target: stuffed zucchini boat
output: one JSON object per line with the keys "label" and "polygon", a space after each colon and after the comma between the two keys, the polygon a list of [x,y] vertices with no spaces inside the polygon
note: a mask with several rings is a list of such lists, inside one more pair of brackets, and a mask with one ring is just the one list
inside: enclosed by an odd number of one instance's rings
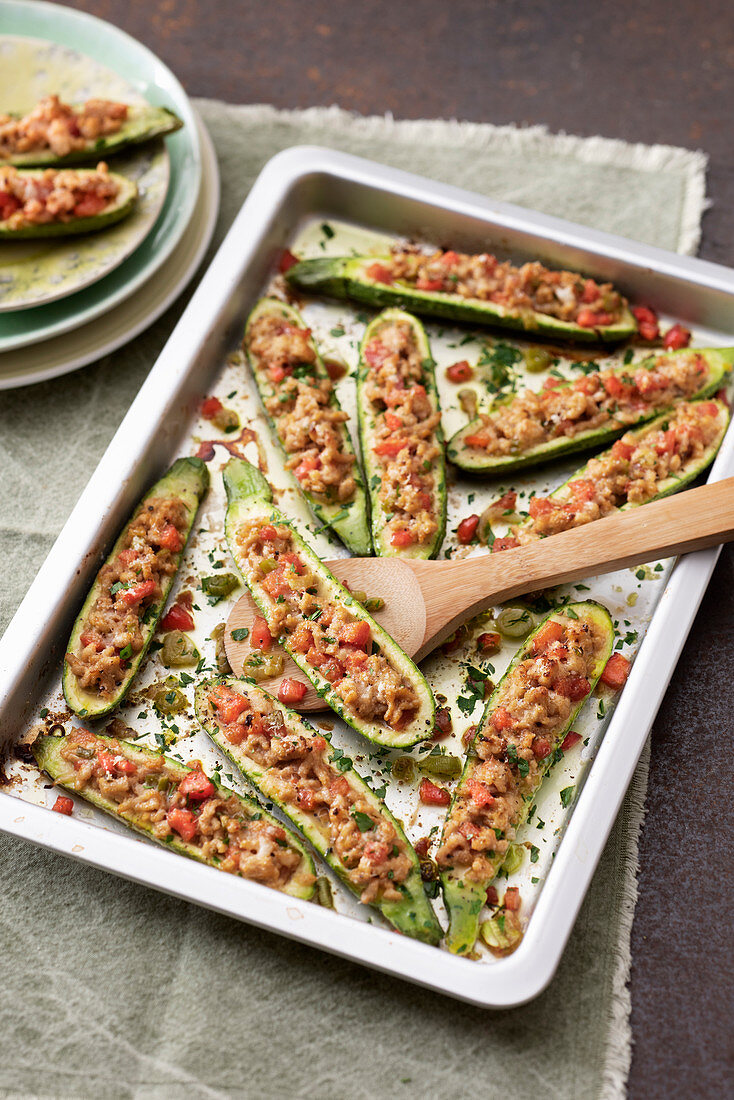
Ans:
{"label": "stuffed zucchini boat", "polygon": [[91,99],[80,105],[63,104],[56,94],[45,97],[25,116],[0,113],[0,163],[25,167],[53,167],[92,160],[118,152],[126,147],[160,137],[179,129],[183,124],[175,114],[166,108],[143,104],[130,105],[103,99]]}
{"label": "stuffed zucchini boat", "polygon": [[375,306],[398,306],[422,315],[510,328],[576,342],[618,341],[633,335],[637,326],[625,299],[611,286],[569,271],[552,271],[536,261],[517,267],[490,254],[471,255],[449,250],[427,254],[409,250],[394,250],[390,255],[311,259],[295,264],[286,272],[286,279],[303,290],[356,299]]}
{"label": "stuffed zucchini boat", "polygon": [[104,716],[120,703],[129,688],[148,649],[174,580],[199,506],[208,488],[210,474],[199,458],[183,458],[176,461],[164,477],[151,487],[123,529],[95,580],[74,625],[66,654],[62,679],[64,695],[69,706],[78,715],[93,718]]}
{"label": "stuffed zucchini boat", "polygon": [[539,788],[577,714],[593,690],[611,654],[614,640],[614,627],[606,609],[591,601],[569,605],[548,615],[520,648],[487,704],[450,805],[436,857],[450,919],[446,944],[454,954],[470,953],[477,938],[480,912],[485,904],[487,890],[502,865],[519,826],[524,823]]}
{"label": "stuffed zucchini boat", "polygon": [[187,765],[128,741],[95,734],[79,727],[64,737],[42,736],[31,746],[39,767],[56,783],[133,828],[146,837],[205,864],[306,900],[313,896],[315,880],[314,863],[301,841],[252,799],[233,792],[205,774],[198,760]]}
{"label": "stuffed zucchini boat", "polygon": [[590,460],[548,497],[534,496],[529,502],[528,518],[510,528],[505,537],[493,539],[492,552],[510,549],[587,523],[619,510],[628,510],[680,491],[698,477],[712,462],[723,440],[730,418],[728,407],[720,400],[700,400],[695,402],[683,402],[644,427],[627,433],[608,450]]}
{"label": "stuffed zucchini boat", "polygon": [[422,324],[414,316],[397,309],[385,310],[367,326],[361,345],[357,382],[357,400],[361,449],[369,491],[373,543],[377,555],[433,559],[440,549],[446,526],[446,477],[443,436],[434,367],[429,342]]}
{"label": "stuffed zucchini boat", "polygon": [[576,451],[605,445],[628,429],[656,417],[679,401],[707,396],[719,389],[734,360],[734,348],[726,349],[685,349],[657,354],[638,364],[599,370],[572,380],[549,379],[545,389],[539,392],[528,390],[499,401],[449,439],[448,452],[450,460],[469,473],[493,475],[554,460]]}
{"label": "stuffed zucchini boat", "polygon": [[435,945],[443,934],[423,888],[419,860],[400,824],[354,768],[343,768],[344,756],[337,762],[328,737],[316,732],[307,722],[263,690],[235,678],[201,681],[196,690],[196,717],[206,732],[263,797],[277,806],[306,837],[350,891],[363,903],[375,907],[402,933]]}
{"label": "stuffed zucchini boat", "polygon": [[[408,747],[431,736],[434,726],[435,701],[422,673],[346,588],[341,585],[284,516],[273,506],[271,490],[260,472],[244,460],[231,458],[223,474],[228,501],[225,530],[231,555],[263,617],[252,629],[251,643],[266,652],[275,640],[282,644],[323,699],[344,721],[371,741],[389,747]],[[297,703],[307,686],[291,681],[292,695],[285,701]]]}
{"label": "stuffed zucchini boat", "polygon": [[286,467],[293,473],[312,511],[323,524],[331,527],[353,554],[367,557],[372,553],[368,524],[366,496],[361,473],[346,424],[348,416],[340,407],[333,385],[309,330],[296,310],[277,299],[266,298],[259,301],[248,318],[243,345],[273,432],[286,458]]}
{"label": "stuffed zucchini boat", "polygon": [[97,231],[117,223],[132,212],[138,197],[137,184],[121,175],[109,172],[106,164],[100,162],[95,169],[32,169],[22,170],[11,167],[0,167],[0,241],[77,235]]}

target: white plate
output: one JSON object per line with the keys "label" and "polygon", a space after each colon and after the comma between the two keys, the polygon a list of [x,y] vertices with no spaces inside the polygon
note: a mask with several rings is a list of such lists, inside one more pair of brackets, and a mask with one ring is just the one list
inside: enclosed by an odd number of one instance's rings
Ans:
{"label": "white plate", "polygon": [[204,125],[196,117],[202,156],[202,180],[198,200],[187,232],[155,278],[149,281],[110,313],[51,340],[0,353],[0,390],[13,388],[53,378],[75,370],[113,351],[131,340],[156,320],[185,288],[197,269],[212,238],[219,208],[219,170],[213,145]]}

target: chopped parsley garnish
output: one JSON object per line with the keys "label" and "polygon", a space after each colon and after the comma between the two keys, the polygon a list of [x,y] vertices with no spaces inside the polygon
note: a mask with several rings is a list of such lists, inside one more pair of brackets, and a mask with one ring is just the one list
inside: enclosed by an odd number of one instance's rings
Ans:
{"label": "chopped parsley garnish", "polygon": [[375,823],[370,816],[360,811],[354,810],[351,814],[359,829],[362,833],[366,832],[374,828]]}
{"label": "chopped parsley garnish", "polygon": [[567,807],[572,803],[575,788],[573,785],[560,790],[560,798],[563,806]]}
{"label": "chopped parsley garnish", "polygon": [[240,627],[242,628],[237,628],[231,631],[231,636],[234,641],[242,641],[246,640],[249,635],[249,629],[245,627]]}

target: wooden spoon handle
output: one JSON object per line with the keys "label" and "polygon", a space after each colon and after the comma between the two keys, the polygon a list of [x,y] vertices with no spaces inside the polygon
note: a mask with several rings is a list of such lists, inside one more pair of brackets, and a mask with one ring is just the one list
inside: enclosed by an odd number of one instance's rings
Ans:
{"label": "wooden spoon handle", "polygon": [[418,660],[451,634],[462,621],[488,607],[532,591],[597,575],[648,561],[714,546],[734,538],[734,478],[728,478],[566,531],[511,550],[461,562],[410,562],[423,589],[426,605],[426,631],[423,643],[414,658]]}

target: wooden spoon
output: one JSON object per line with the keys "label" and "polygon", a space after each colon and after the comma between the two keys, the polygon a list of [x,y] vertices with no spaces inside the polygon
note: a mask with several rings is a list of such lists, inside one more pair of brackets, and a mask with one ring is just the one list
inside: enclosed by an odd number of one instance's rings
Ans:
{"label": "wooden spoon", "polygon": [[[728,478],[566,531],[505,552],[457,561],[432,561],[391,558],[349,558],[326,562],[331,571],[351,588],[384,598],[386,607],[374,617],[417,662],[447,638],[462,623],[487,608],[537,590],[661,558],[714,546],[734,538],[734,478]],[[244,627],[251,628],[257,609],[248,593],[235,604],[225,628],[225,650],[234,673],[241,676],[243,660],[252,653],[248,642],[235,642],[231,631]],[[289,676],[304,680],[304,675],[288,657],[281,676],[262,681],[263,688],[276,694],[281,680]],[[298,710],[324,710],[324,703],[310,687]]]}

